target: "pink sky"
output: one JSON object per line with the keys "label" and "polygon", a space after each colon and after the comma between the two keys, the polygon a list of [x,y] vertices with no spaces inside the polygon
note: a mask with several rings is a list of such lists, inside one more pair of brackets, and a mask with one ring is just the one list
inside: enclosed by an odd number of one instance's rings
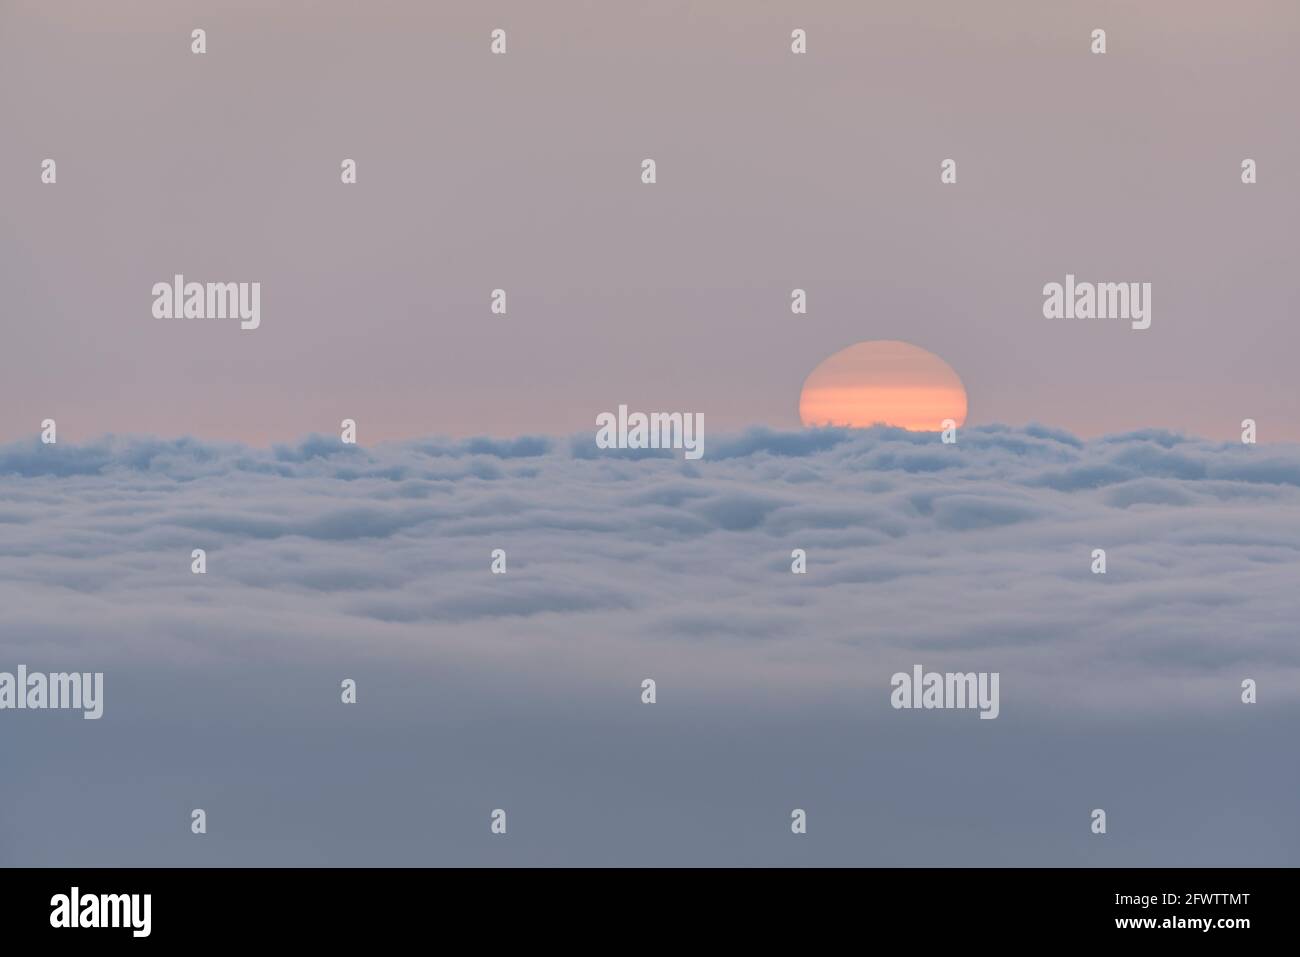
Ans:
{"label": "pink sky", "polygon": [[[843,2],[602,5],[572,2],[457,5],[331,2],[281,6],[140,1],[108,13],[102,4],[11,2],[0,8],[0,158],[2,326],[0,440],[34,435],[46,416],[70,439],[112,431],[277,442],[357,419],[363,443],[412,435],[583,431],[620,402],[634,408],[703,411],[711,429],[798,425],[799,385],[822,359],[861,339],[904,339],[943,357],[968,387],[972,423],[1039,421],[1087,434],[1160,426],[1228,440],[1250,416],[1262,441],[1300,438],[1293,224],[1300,220],[1300,135],[1293,117],[1300,7],[1290,0],[1121,4]],[[150,287],[178,272],[193,280],[262,282],[262,328],[153,320]],[[1152,282],[1153,327],[1136,333],[1120,322],[1054,322],[1041,317],[1042,286],[1072,272],[1082,280]],[[1259,184],[1242,186],[1238,166],[1247,155],[1259,161]],[[511,52],[490,56],[488,33],[505,26]],[[507,317],[489,313],[489,294],[500,286],[510,297]],[[789,30],[808,30],[809,54],[789,54]],[[1091,56],[1087,36],[1105,26],[1110,53]],[[188,52],[192,27],[208,30],[209,53]],[[339,163],[358,160],[359,184],[339,184]],[[959,183],[942,187],[938,164],[955,157]],[[808,315],[789,313],[793,288],[808,290]],[[38,181],[43,158],[58,160],[58,185]],[[657,159],[657,185],[639,183],[642,158]]]}

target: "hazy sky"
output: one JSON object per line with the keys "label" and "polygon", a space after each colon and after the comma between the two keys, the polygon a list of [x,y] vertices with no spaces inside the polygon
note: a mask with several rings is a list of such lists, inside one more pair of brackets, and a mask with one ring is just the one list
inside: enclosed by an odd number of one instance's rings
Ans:
{"label": "hazy sky", "polygon": [[[939,354],[970,390],[970,423],[1040,421],[1087,434],[1158,425],[1229,439],[1247,415],[1260,421],[1260,441],[1299,437],[1294,225],[1300,218],[1300,130],[1294,121],[1300,7],[1292,0],[1224,2],[710,2],[237,2],[5,0],[0,6],[0,310],[0,439],[31,435],[49,415],[71,439],[107,432],[198,435],[264,444],[359,421],[361,442],[421,434],[567,433],[592,428],[595,414],[618,406],[703,412],[710,428],[796,425],[799,384],[824,357],[859,339],[904,339]],[[262,328],[153,320],[150,287],[179,271],[191,280],[262,282]],[[1086,280],[1152,282],[1153,327],[1138,333],[1121,322],[1052,322],[1042,317],[1042,286],[1071,272]],[[489,30],[508,29],[509,54],[489,55]],[[489,314],[492,288],[508,290],[509,316]],[[808,289],[809,315],[789,314],[793,287]],[[808,55],[788,52],[793,27],[809,31]],[[355,188],[338,182],[343,157],[360,164]],[[1109,53],[1089,54],[1089,31],[1107,29]],[[940,186],[939,163],[957,159],[958,185]],[[1239,162],[1258,160],[1259,184],[1240,184]],[[659,183],[640,185],[642,158],[657,159]],[[57,159],[58,185],[40,184],[40,161]],[[208,30],[208,53],[191,55],[189,32]]]}
{"label": "hazy sky", "polygon": [[[1261,442],[1300,439],[1296,270],[1300,5],[1293,0],[711,2],[0,0],[0,669],[104,671],[105,717],[25,710],[0,714],[0,864],[424,863],[1293,864],[1300,858],[1294,731],[1300,699],[1294,582],[1300,536],[1300,445],[1243,446],[1238,423],[1256,418]],[[923,433],[800,429],[799,386],[823,359],[861,340],[904,340],[942,357],[969,390],[969,417],[955,446]],[[1001,716],[891,709],[890,676],[915,667],[1001,674]],[[595,448],[595,416],[618,407],[706,416],[705,458]],[[152,318],[152,287],[179,272],[194,282],[261,282],[261,326]],[[1044,319],[1042,287],[1070,274],[1092,281],[1151,283],[1151,325]],[[807,842],[789,833],[791,808],[809,810]],[[494,807],[511,813],[508,839],[487,829]],[[342,418],[357,419],[361,448],[338,441]],[[1095,807],[1111,815],[1105,839],[1088,832]],[[209,811],[208,836],[188,832],[194,807]],[[35,439],[46,417],[58,419],[57,445]],[[508,316],[488,311],[495,287],[508,290]],[[508,54],[489,54],[494,27],[508,30]],[[793,28],[808,30],[808,55],[790,54]],[[790,314],[794,287],[808,290],[808,315]],[[660,682],[654,707],[639,702],[644,677]],[[488,570],[496,547],[509,550],[509,574]],[[342,159],[358,161],[357,185],[339,183]],[[1258,184],[1239,182],[1244,157],[1259,162]],[[359,682],[355,707],[339,700],[344,676]],[[1108,54],[1088,52],[1096,27],[1108,30]],[[39,182],[44,158],[58,161],[57,185]],[[959,182],[940,185],[940,161],[952,157]],[[193,28],[207,30],[207,54],[189,52]],[[658,183],[639,182],[645,157],[658,161]],[[807,574],[791,574],[792,550],[807,550]],[[191,573],[193,548],[207,550],[207,574]],[[1108,550],[1108,572],[1092,574],[1093,549]]]}

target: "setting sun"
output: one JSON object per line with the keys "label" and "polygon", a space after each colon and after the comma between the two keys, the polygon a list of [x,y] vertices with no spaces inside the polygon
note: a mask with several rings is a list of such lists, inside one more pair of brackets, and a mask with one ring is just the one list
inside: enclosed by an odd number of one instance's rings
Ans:
{"label": "setting sun", "polygon": [[902,341],[882,340],[856,343],[823,360],[805,380],[799,400],[799,415],[804,426],[844,426],[862,428],[883,424],[919,431],[940,431],[944,419],[952,419],[959,428],[966,420],[967,400],[965,389],[958,375],[946,362],[928,351]]}

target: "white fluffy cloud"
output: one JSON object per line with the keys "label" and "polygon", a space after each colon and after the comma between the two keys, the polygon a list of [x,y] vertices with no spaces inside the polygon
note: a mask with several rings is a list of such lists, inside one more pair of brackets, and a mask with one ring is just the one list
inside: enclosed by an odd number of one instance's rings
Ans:
{"label": "white fluffy cloud", "polygon": [[[597,451],[589,437],[413,442],[362,450],[322,436],[265,451],[186,440],[108,439],[79,446],[24,443],[0,447],[0,654],[77,666],[78,656],[105,661],[222,662],[234,666],[322,653],[411,656],[559,682],[619,680],[653,670],[704,694],[742,685],[809,699],[827,690],[883,696],[892,673],[918,663],[941,670],[1001,670],[1003,711],[1066,708],[1102,710],[1232,707],[1241,678],[1253,676],[1274,699],[1300,697],[1300,647],[1295,638],[1294,584],[1300,551],[1300,447],[1221,445],[1152,431],[1085,442],[1053,429],[964,429],[956,446],[897,430],[770,432],[709,438],[704,460],[689,463],[668,454],[613,455]],[[508,575],[489,574],[489,554],[498,546],[508,552]],[[190,575],[190,549],[208,550],[208,575]],[[794,547],[808,552],[808,575],[789,572]],[[1093,548],[1107,550],[1108,574],[1090,574]]]}

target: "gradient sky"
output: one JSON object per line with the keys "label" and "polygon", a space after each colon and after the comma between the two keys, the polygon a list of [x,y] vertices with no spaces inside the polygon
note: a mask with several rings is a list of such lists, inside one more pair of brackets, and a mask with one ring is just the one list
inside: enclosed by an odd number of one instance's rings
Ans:
{"label": "gradient sky", "polygon": [[[0,0],[0,668],[105,672],[105,718],[22,710],[0,718],[0,864],[438,863],[1295,864],[1300,855],[1294,734],[1300,705],[1295,586],[1300,537],[1300,444],[1242,445],[1239,421],[1255,417],[1262,443],[1300,439],[1294,241],[1300,210],[1296,0],[713,2]],[[800,429],[799,388],[820,361],[862,340],[910,341],[945,360],[968,389],[971,413],[956,446],[903,430]],[[1001,674],[1001,717],[890,709],[890,675],[914,666]],[[262,282],[262,326],[153,320],[151,287],[180,271],[191,280]],[[660,450],[596,450],[595,415],[618,408],[704,413],[710,438],[700,463]],[[1044,320],[1041,289],[1065,278],[1152,283],[1153,326]],[[808,841],[789,834],[790,808],[810,810]],[[492,807],[510,809],[508,839],[487,832]],[[361,448],[337,440],[342,417],[357,419]],[[1092,807],[1111,815],[1104,841],[1087,830]],[[209,835],[191,839],[192,807],[209,811]],[[488,34],[509,29],[510,54],[490,56]],[[489,314],[493,287],[509,290],[509,316]],[[43,418],[59,420],[58,445],[35,440]],[[1109,54],[1087,52],[1092,28],[1108,29]],[[359,185],[339,184],[342,158],[359,161]],[[808,30],[810,54],[789,54],[792,28]],[[793,287],[809,291],[809,315],[790,314]],[[658,185],[639,184],[642,158],[658,160]],[[358,679],[358,704],[338,701],[342,677]],[[1257,186],[1238,181],[1245,156],[1260,162]],[[57,186],[38,182],[43,158],[59,161]],[[957,186],[939,184],[943,158],[959,161]],[[645,676],[660,682],[654,708],[639,703]],[[509,575],[488,570],[496,547],[509,550]],[[1260,681],[1258,705],[1240,703],[1245,677]],[[191,574],[191,548],[207,549],[207,574]],[[188,52],[197,26],[208,30],[208,54]],[[1095,547],[1108,550],[1107,574],[1090,571]],[[790,574],[794,548],[808,554],[807,574]]]}
{"label": "gradient sky", "polygon": [[[616,3],[225,3],[8,0],[0,6],[0,253],[4,346],[0,351],[0,439],[29,435],[50,415],[68,438],[114,433],[193,434],[265,444],[359,420],[361,442],[420,434],[572,433],[615,406],[704,412],[710,428],[796,425],[799,384],[824,357],[860,339],[904,339],[941,355],[971,392],[971,423],[1044,421],[1085,435],[1154,425],[1228,439],[1247,415],[1260,421],[1260,441],[1300,437],[1294,358],[1300,343],[1294,274],[1300,132],[1293,120],[1300,7],[1291,0],[1118,3],[812,2]],[[181,271],[191,279],[263,282],[261,330],[152,320],[150,286]],[[1083,279],[1153,282],[1153,328],[1044,320],[1041,287],[1069,272]],[[1094,25],[1108,29],[1110,53],[1098,58],[1086,49]],[[649,155],[659,162],[659,185],[639,184],[639,162]],[[488,32],[507,28],[510,54],[489,56]],[[508,289],[510,316],[489,314],[489,291]],[[789,54],[789,30],[808,29],[810,54]],[[809,315],[790,315],[789,291],[808,289]],[[338,183],[343,157],[359,161],[359,185]],[[1239,161],[1259,161],[1259,185],[1240,185]],[[940,186],[939,162],[958,159],[958,185]],[[208,29],[209,53],[189,53],[189,30]],[[58,186],[38,182],[45,156],[59,162]]]}

